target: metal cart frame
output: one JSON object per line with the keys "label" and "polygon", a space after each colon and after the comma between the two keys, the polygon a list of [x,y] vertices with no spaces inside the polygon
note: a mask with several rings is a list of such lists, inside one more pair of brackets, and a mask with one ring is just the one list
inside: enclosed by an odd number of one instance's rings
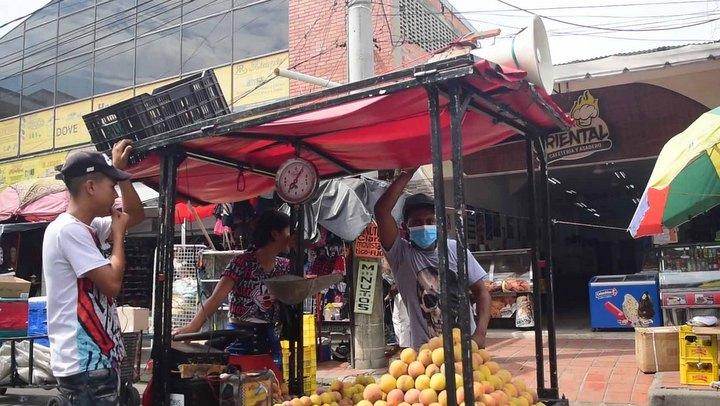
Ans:
{"label": "metal cart frame", "polygon": [[[49,390],[58,388],[57,383],[47,384],[34,384],[33,381],[35,340],[45,339],[49,336],[27,336],[25,337],[12,337],[0,339],[0,345],[6,341],[10,342],[11,349],[10,354],[10,384],[0,385],[0,395],[5,395],[8,388],[37,388]],[[126,351],[126,355],[120,365],[118,373],[120,381],[119,391],[120,405],[137,406],[141,400],[138,390],[133,387],[133,383],[138,382],[140,373],[142,332],[134,332],[132,333],[123,333],[122,336]],[[20,376],[17,363],[16,344],[22,341],[29,341],[28,354],[28,375],[30,382],[25,382]],[[57,396],[48,400],[48,405],[63,405]]]}
{"label": "metal cart frame", "polygon": [[[134,144],[135,151],[144,154],[154,152],[160,155],[159,202],[161,213],[158,241],[154,322],[155,337],[152,353],[155,364],[153,372],[155,404],[167,404],[168,383],[170,371],[171,309],[173,274],[174,198],[176,194],[178,165],[187,157],[274,178],[273,170],[181,147],[182,142],[215,135],[223,135],[276,120],[341,104],[418,87],[426,88],[431,125],[431,147],[434,179],[443,179],[439,94],[449,99],[453,172],[455,196],[453,214],[457,233],[459,284],[464,285],[468,282],[464,215],[465,211],[462,148],[462,120],[468,110],[487,115],[495,122],[508,126],[525,140],[529,202],[531,256],[534,267],[533,282],[537,384],[540,397],[552,403],[567,403],[566,399],[558,399],[558,386],[551,245],[551,224],[549,212],[547,161],[542,140],[550,131],[535,127],[506,105],[500,105],[492,97],[494,92],[483,92],[458,79],[474,74],[474,59],[470,54],[430,63],[347,84],[310,94],[291,98],[144,139]],[[233,133],[236,137],[252,140],[266,140],[292,145],[297,149],[309,151],[337,167],[338,173],[327,178],[356,174],[361,172],[324,151],[297,138],[271,135]],[[465,397],[472,398],[471,372],[469,313],[460,311]],[[448,269],[447,225],[444,216],[437,216],[438,233],[439,267],[443,297],[448,297]],[[302,388],[302,351],[291,355],[290,389],[298,393]],[[455,372],[451,323],[444,323],[443,332],[446,360],[446,373],[452,376]],[[540,286],[545,286],[545,315],[547,324],[550,380],[550,388],[545,385],[543,342],[543,299]],[[561,130],[568,126],[543,100],[532,84],[523,81],[533,98]],[[436,213],[445,213],[445,190],[443,181],[435,181],[434,185]],[[302,210],[293,210],[299,240],[303,235]],[[448,381],[448,404],[457,404],[454,380]],[[442,319],[449,319],[452,310],[444,299],[441,304]],[[461,288],[460,306],[469,305],[468,294]],[[295,272],[302,275],[302,261],[295,261]],[[302,349],[302,331],[301,327],[297,343]],[[539,160],[539,172],[535,167]]]}

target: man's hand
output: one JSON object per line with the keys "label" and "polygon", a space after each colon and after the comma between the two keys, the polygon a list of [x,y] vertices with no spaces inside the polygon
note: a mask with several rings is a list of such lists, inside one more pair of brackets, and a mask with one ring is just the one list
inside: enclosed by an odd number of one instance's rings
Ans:
{"label": "man's hand", "polygon": [[111,227],[112,235],[113,239],[123,239],[127,230],[128,226],[129,218],[130,218],[128,214],[117,210],[114,210],[112,214],[112,220]]}
{"label": "man's hand", "polygon": [[480,328],[476,328],[476,329],[472,337],[473,340],[477,343],[479,348],[485,348],[486,330],[481,330]]}
{"label": "man's hand", "polygon": [[124,139],[115,144],[112,149],[112,162],[114,167],[118,169],[123,170],[127,168],[128,164],[128,160],[133,148],[130,140]]}

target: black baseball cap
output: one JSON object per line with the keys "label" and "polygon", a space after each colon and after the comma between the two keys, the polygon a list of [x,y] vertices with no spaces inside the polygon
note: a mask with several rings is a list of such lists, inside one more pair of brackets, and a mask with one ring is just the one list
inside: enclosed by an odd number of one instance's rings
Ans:
{"label": "black baseball cap", "polygon": [[415,209],[422,208],[426,208],[434,210],[435,206],[435,203],[433,199],[427,195],[423,193],[418,193],[410,196],[405,200],[403,208],[403,219],[407,220],[410,211]]}
{"label": "black baseball cap", "polygon": [[67,180],[96,172],[100,172],[106,175],[116,181],[121,181],[130,179],[132,175],[129,173],[118,169],[112,166],[111,160],[105,155],[99,152],[93,151],[77,151],[72,153],[67,157],[65,162],[60,169],[60,173],[61,179]]}

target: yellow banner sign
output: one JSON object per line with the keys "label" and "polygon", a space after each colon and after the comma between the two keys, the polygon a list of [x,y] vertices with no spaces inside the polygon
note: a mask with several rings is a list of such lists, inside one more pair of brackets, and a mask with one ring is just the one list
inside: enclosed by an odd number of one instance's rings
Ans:
{"label": "yellow banner sign", "polygon": [[95,97],[93,100],[93,105],[92,109],[95,111],[108,107],[119,102],[133,97],[133,89],[130,89],[122,91],[108,94],[101,96]]}
{"label": "yellow banner sign", "polygon": [[135,88],[135,96],[145,93],[151,94],[154,90],[165,85],[173,82],[179,80],[178,78],[172,78],[174,79],[165,80],[146,85],[140,86]]}
{"label": "yellow banner sign", "polygon": [[21,117],[20,138],[20,155],[25,154],[53,149],[53,137],[54,111],[51,109]]}
{"label": "yellow banner sign", "polygon": [[82,118],[83,115],[91,112],[92,103],[89,99],[81,102],[75,103],[57,108],[55,116],[55,148],[59,148],[86,143],[90,142],[90,136],[88,131]]}
{"label": "yellow banner sign", "polygon": [[57,173],[55,169],[58,165],[62,165],[66,159],[67,152],[61,152],[12,162],[3,164],[0,164],[0,189],[14,183],[28,179],[51,176]]}
{"label": "yellow banner sign", "polygon": [[19,148],[19,136],[18,138],[20,122],[19,118],[14,118],[8,120],[0,121],[0,158],[8,158],[17,156]]}
{"label": "yellow banner sign", "polygon": [[243,106],[245,107],[287,97],[289,96],[289,79],[281,77],[274,77],[274,69],[279,68],[288,69],[288,53],[281,53],[239,63],[233,65],[233,106]]}
{"label": "yellow banner sign", "polygon": [[225,67],[217,68],[213,69],[224,97],[229,106],[232,93],[232,69],[230,65]]}

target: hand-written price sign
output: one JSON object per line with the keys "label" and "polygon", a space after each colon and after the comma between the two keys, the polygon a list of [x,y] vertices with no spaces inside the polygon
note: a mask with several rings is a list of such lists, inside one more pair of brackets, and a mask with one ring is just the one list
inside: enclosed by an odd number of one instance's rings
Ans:
{"label": "hand-written price sign", "polygon": [[357,257],[372,258],[380,258],[384,256],[384,253],[381,246],[378,234],[378,228],[375,223],[371,223],[355,241],[355,254]]}
{"label": "hand-written price sign", "polygon": [[358,263],[354,313],[372,314],[375,292],[375,287],[379,273],[379,262],[375,261],[368,261],[360,260]]}

